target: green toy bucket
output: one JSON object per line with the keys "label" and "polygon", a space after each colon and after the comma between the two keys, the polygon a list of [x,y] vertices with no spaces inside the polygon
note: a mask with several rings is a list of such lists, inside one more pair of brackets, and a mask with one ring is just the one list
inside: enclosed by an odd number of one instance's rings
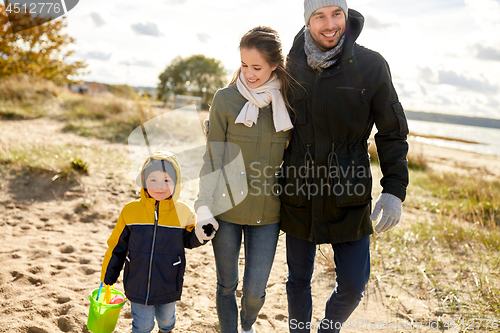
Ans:
{"label": "green toy bucket", "polygon": [[[121,309],[125,303],[125,301],[119,304],[102,304],[104,297],[104,291],[103,289],[98,300],[96,300],[98,289],[92,291],[89,297],[90,301],[89,316],[88,314],[87,328],[94,333],[112,333],[115,329]],[[116,289],[111,289],[111,299],[116,295],[121,295],[124,299],[126,299],[124,294]]]}

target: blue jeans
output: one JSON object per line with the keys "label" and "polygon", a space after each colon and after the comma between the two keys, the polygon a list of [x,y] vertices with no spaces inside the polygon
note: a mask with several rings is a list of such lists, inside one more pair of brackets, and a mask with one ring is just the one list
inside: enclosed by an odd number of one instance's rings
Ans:
{"label": "blue jeans", "polygon": [[261,226],[239,225],[218,220],[219,228],[212,242],[216,262],[217,280],[216,305],[221,333],[238,333],[238,307],[235,293],[238,283],[239,255],[242,239],[242,232],[244,236],[245,265],[243,282],[240,317],[242,330],[250,330],[257,318],[259,312],[265,301],[265,291],[275,254],[279,233],[279,223]]}
{"label": "blue jeans", "polygon": [[131,312],[133,320],[132,323],[132,333],[148,333],[152,331],[155,325],[154,321],[155,315],[158,322],[158,325],[161,332],[169,332],[174,329],[176,318],[175,312],[176,306],[175,302],[159,305],[147,305],[131,302]]}
{"label": "blue jeans", "polygon": [[[340,331],[341,324],[346,321],[362,299],[364,290],[370,274],[370,256],[369,249],[370,237],[368,236],[357,241],[333,244],[336,279],[336,286],[327,300],[324,317],[319,325],[310,325],[310,327],[318,327],[318,332],[323,333]],[[286,285],[289,315],[289,328],[291,333],[299,333],[310,332],[306,325],[311,323],[312,310],[311,279],[313,274],[316,249],[317,244],[288,235],[286,236],[287,262],[289,271]]]}

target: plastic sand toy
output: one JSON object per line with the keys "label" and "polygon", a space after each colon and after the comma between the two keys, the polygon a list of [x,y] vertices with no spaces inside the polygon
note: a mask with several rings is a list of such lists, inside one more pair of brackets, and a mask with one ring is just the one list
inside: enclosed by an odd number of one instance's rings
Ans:
{"label": "plastic sand toy", "polygon": [[106,288],[106,293],[101,293],[102,284],[99,289],[93,290],[89,297],[90,301],[89,316],[88,314],[87,328],[94,333],[112,333],[115,329],[121,309],[125,303],[125,295],[121,292],[119,290]]}

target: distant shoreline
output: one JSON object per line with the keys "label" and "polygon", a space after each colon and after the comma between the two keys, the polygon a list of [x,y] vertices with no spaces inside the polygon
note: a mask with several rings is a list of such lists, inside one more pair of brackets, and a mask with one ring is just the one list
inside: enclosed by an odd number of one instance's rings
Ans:
{"label": "distant shoreline", "polygon": [[461,116],[446,114],[435,113],[415,111],[405,111],[407,119],[411,120],[430,121],[428,122],[446,123],[463,125],[470,126],[482,127],[500,129],[500,119],[486,118],[473,117]]}
{"label": "distant shoreline", "polygon": [[463,143],[474,144],[482,144],[481,142],[465,140],[463,139],[459,139],[448,137],[432,135],[424,135],[416,133],[411,132],[410,131],[409,136],[417,137],[421,137],[429,139],[437,139],[450,141],[454,141]]}

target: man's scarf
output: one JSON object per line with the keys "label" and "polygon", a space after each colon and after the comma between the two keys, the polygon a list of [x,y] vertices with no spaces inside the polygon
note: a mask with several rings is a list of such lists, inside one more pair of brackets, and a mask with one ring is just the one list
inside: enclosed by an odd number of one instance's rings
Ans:
{"label": "man's scarf", "polygon": [[306,27],[304,32],[305,40],[304,49],[307,56],[307,62],[310,67],[321,72],[322,70],[331,66],[337,62],[342,52],[345,35],[342,36],[338,44],[332,49],[324,52],[318,47],[313,38],[309,29]]}

